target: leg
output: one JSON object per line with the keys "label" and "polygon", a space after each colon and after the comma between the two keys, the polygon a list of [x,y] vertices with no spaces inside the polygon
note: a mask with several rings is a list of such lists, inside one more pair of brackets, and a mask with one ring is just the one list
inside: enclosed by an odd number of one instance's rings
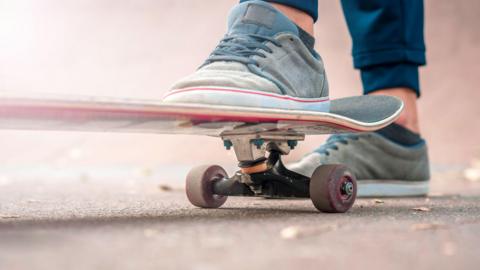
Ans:
{"label": "leg", "polygon": [[396,96],[404,101],[405,109],[397,123],[419,134],[416,100],[420,95],[420,90],[418,74],[418,67],[425,64],[425,49],[423,31],[423,0],[395,0],[391,1],[375,0],[341,0],[348,27],[352,37],[353,45],[352,51],[355,68],[360,69],[365,94],[379,94]]}
{"label": "leg", "polygon": [[[313,36],[314,32],[314,28],[313,27],[314,23],[318,18],[318,0],[303,1],[287,0],[268,0],[273,6],[279,10],[284,14],[291,20],[309,34]],[[245,2],[249,0],[241,0],[241,2]]]}
{"label": "leg", "polygon": [[272,3],[273,6],[284,14],[291,20],[305,31],[312,36],[314,35],[314,19],[310,14],[306,12],[284,4]]}
{"label": "leg", "polygon": [[405,109],[397,123],[376,132],[363,134],[347,134],[333,135],[321,146],[298,162],[290,165],[290,169],[306,176],[311,175],[319,164],[346,164],[358,178],[359,196],[411,196],[424,195],[428,192],[429,166],[426,142],[419,135],[416,101],[420,93],[418,74],[418,67],[425,64],[425,49],[423,37],[423,2],[419,0],[343,0],[342,4],[353,43],[354,68],[360,69],[365,94],[379,94],[395,96],[404,101]]}

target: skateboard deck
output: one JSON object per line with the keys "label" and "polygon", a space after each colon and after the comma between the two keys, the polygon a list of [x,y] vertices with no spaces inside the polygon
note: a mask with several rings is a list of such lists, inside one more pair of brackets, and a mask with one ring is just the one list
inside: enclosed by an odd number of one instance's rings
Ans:
{"label": "skateboard deck", "polygon": [[324,212],[342,213],[350,209],[356,199],[357,185],[355,177],[344,165],[336,164],[319,165],[310,178],[292,171],[284,166],[280,156],[287,155],[306,135],[351,132],[371,131],[379,129],[393,122],[399,116],[404,104],[396,98],[384,96],[362,96],[331,100],[329,112],[302,111],[190,104],[172,104],[152,101],[118,98],[29,95],[0,93],[0,129],[61,130],[80,131],[127,132],[140,132],[166,134],[187,134],[217,136],[221,138],[227,150],[233,148],[241,169],[229,178],[224,169],[216,165],[199,166],[191,170],[186,179],[186,196],[193,205],[205,208],[217,208],[224,204],[228,196],[249,196],[310,198],[317,209]]}
{"label": "skateboard deck", "polygon": [[379,129],[393,122],[399,115],[403,107],[402,102],[395,98],[384,96],[364,96],[350,97],[332,100],[330,112],[301,111],[192,104],[171,104],[158,101],[121,98],[69,96],[53,95],[33,95],[14,93],[0,93],[0,129],[58,130],[96,132],[118,132],[176,134],[193,134],[198,135],[221,136],[228,134],[247,134],[267,132],[274,133],[296,132],[304,135],[370,131]]}

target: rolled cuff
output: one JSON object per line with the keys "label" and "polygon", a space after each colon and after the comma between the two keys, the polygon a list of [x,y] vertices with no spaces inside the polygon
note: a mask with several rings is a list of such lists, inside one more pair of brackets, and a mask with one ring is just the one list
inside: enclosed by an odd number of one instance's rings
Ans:
{"label": "rolled cuff", "polygon": [[[308,14],[313,18],[314,22],[316,22],[318,18],[318,0],[301,1],[295,0],[262,0],[264,1],[281,4],[284,5],[303,11]],[[240,2],[250,1],[248,0],[240,0]]]}
{"label": "rolled cuff", "polygon": [[418,66],[425,65],[426,61],[425,50],[413,50],[400,48],[398,49],[391,49],[371,51],[362,53],[353,53],[354,66],[358,69],[364,69],[362,68],[378,65],[398,63],[405,63],[412,64]]}
{"label": "rolled cuff", "polygon": [[364,95],[378,90],[399,87],[404,87],[412,89],[416,93],[418,97],[420,96],[419,75],[419,66],[415,64],[405,63],[396,63],[392,64],[385,64],[361,68],[361,76],[363,85]]}

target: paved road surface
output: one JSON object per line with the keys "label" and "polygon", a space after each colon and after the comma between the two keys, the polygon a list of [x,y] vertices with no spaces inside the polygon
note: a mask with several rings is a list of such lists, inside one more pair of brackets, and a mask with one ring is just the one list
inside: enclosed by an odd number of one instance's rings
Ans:
{"label": "paved road surface", "polygon": [[[266,269],[286,269],[301,265],[305,269],[318,269],[323,266],[332,269],[409,269],[477,269],[480,262],[480,183],[448,178],[434,180],[432,195],[428,198],[402,199],[361,199],[348,214],[318,214],[308,200],[277,200],[230,198],[222,209],[214,210],[197,209],[189,205],[182,190],[165,191],[149,181],[92,181],[84,179],[68,182],[41,180],[4,183],[0,191],[0,269]],[[449,190],[442,194],[440,190]]]}

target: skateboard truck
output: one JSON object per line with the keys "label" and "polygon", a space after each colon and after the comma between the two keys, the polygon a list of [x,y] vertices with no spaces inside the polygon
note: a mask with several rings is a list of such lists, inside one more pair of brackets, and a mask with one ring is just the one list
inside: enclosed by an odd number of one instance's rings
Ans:
{"label": "skateboard truck", "polygon": [[292,133],[277,134],[273,133],[259,133],[255,134],[223,134],[222,139],[226,148],[234,150],[241,169],[230,178],[222,168],[216,165],[196,167],[187,175],[187,196],[192,204],[206,208],[217,208],[225,202],[228,196],[244,196],[274,198],[310,198],[317,209],[324,212],[345,212],[352,206],[356,197],[356,180],[352,173],[343,165],[321,165],[316,169],[311,177],[305,176],[289,170],[283,164],[280,156],[289,154],[292,149],[296,147],[298,141],[304,140],[304,134]]}
{"label": "skateboard truck", "polygon": [[304,140],[305,136],[304,134],[291,134],[287,135],[270,134],[252,134],[226,135],[222,136],[226,149],[231,149],[232,145],[237,158],[241,172],[247,174],[257,173],[268,170],[266,153],[274,151],[280,153],[281,155],[285,155],[289,154],[290,150],[294,149],[298,143],[300,141]]}
{"label": "skateboard truck", "polygon": [[[280,160],[280,155],[286,155],[296,146],[298,141],[304,140],[305,136],[302,134],[284,134],[280,135],[271,133],[273,134],[224,135],[222,138],[226,146],[233,146],[239,165],[240,170],[235,174],[230,181],[241,183],[248,186],[253,193],[258,196],[268,196],[268,194],[263,194],[264,191],[261,185],[254,181],[257,174],[266,172],[277,163],[277,160],[274,161],[266,157],[267,152],[274,153],[277,157],[276,159]],[[252,195],[249,191],[241,193],[241,195]],[[271,194],[272,198],[276,194]]]}

